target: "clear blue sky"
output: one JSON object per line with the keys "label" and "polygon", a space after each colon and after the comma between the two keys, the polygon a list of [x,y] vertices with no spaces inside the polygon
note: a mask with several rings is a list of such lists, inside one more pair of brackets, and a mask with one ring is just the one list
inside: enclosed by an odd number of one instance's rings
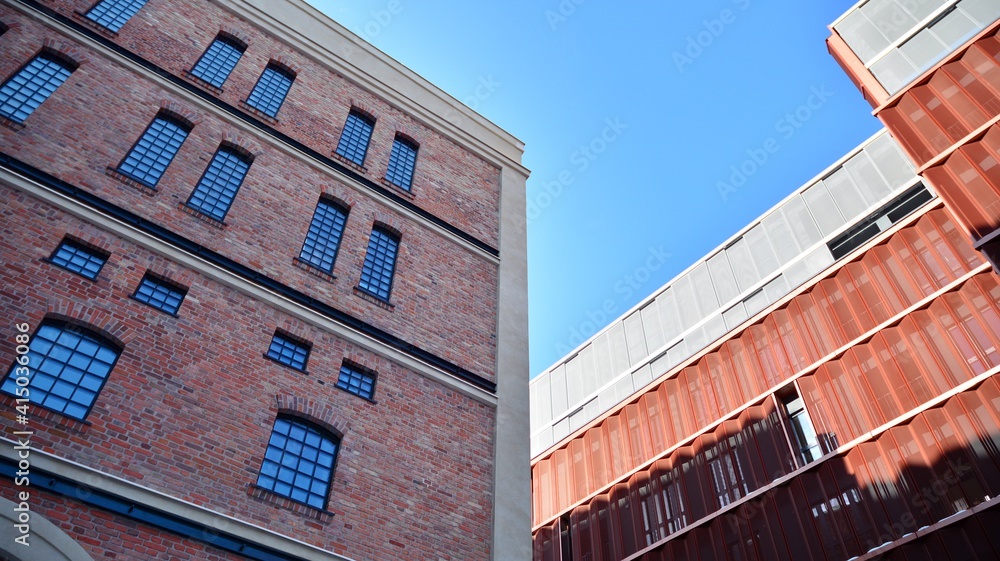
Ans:
{"label": "clear blue sky", "polygon": [[[826,0],[817,3],[786,0],[707,0],[695,2],[611,2],[591,0],[477,2],[389,0],[343,2],[312,0],[322,11],[527,143],[524,164],[533,171],[528,183],[529,241],[530,364],[532,377],[562,357],[578,343],[647,296],[880,128],[868,105],[826,51],[827,26],[856,0]],[[755,153],[761,164],[733,191],[719,184],[732,182],[732,171]],[[773,152],[763,161],[761,151],[768,139]]]}

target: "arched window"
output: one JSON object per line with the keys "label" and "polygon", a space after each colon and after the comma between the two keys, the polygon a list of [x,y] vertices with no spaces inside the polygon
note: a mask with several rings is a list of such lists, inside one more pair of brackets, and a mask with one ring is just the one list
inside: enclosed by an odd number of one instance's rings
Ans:
{"label": "arched window", "polygon": [[16,73],[0,86],[0,115],[18,123],[23,123],[71,74],[76,67],[52,52],[42,52],[25,65]]}
{"label": "arched window", "polygon": [[[88,415],[122,350],[118,345],[97,333],[86,328],[54,320],[45,320],[30,340],[27,369],[15,361],[1,387],[0,391],[19,397],[27,397],[32,403],[82,421]],[[24,387],[28,393],[24,396]]]}
{"label": "arched window", "polygon": [[296,417],[279,416],[275,422],[265,454],[257,482],[258,486],[315,508],[325,510],[340,440],[324,429]]}

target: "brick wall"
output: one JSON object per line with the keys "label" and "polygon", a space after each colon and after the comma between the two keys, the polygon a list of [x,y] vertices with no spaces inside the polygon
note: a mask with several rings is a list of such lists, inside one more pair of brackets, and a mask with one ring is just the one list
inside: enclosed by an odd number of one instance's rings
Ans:
{"label": "brick wall", "polygon": [[[498,266],[386,204],[379,198],[346,183],[322,166],[296,157],[238,123],[164,88],[8,7],[0,6],[0,20],[13,27],[0,38],[0,76],[8,77],[46,44],[67,51],[82,64],[28,120],[21,131],[0,127],[0,144],[5,152],[329,304],[488,379],[494,379]],[[301,70],[279,115],[277,128],[324,154],[332,153],[353,98],[379,118],[366,161],[369,179],[378,180],[384,173],[395,130],[403,130],[421,143],[412,202],[495,247],[497,231],[499,173],[495,168],[310,60],[208,3],[150,2],[122,30],[116,41],[178,74],[191,67],[220,28],[243,29],[251,46],[224,87],[222,98],[234,105],[248,94],[268,57],[284,56]],[[162,107],[183,114],[196,124],[154,191],[137,189],[105,173],[119,164]],[[256,155],[249,172],[221,228],[180,210],[222,141],[232,141]],[[294,265],[319,197],[324,192],[352,205],[334,271],[335,279],[315,275]],[[390,301],[395,307],[385,307],[355,294],[371,229],[376,220],[401,231],[402,239]],[[65,14],[88,8],[83,4],[52,3]],[[202,31],[181,28],[188,21],[205,22]]]}
{"label": "brick wall", "polygon": [[[123,342],[126,347],[84,424],[33,407],[34,447],[222,513],[358,559],[435,558],[463,560],[488,558],[491,530],[494,409],[301,321],[7,186],[0,188],[0,222],[5,225],[0,247],[0,316],[12,319],[0,341],[0,365],[5,371],[13,359],[13,321],[28,321],[34,331],[45,316],[66,316],[99,327]],[[329,499],[332,520],[267,493],[260,498],[247,493],[257,476],[278,407],[304,411],[344,432]],[[44,261],[67,233],[112,254],[95,282]],[[43,513],[77,537],[92,535],[86,524],[128,529],[120,534],[145,536],[148,530],[55,498],[42,503]],[[189,288],[177,317],[162,313],[130,298],[147,269]],[[313,343],[306,375],[263,358],[276,327]],[[333,387],[344,357],[379,372],[374,404]],[[104,558],[103,547],[128,559],[167,558],[133,550],[133,539],[126,537],[110,546],[80,539],[96,558]],[[198,546],[182,546],[192,559],[214,559]],[[10,416],[13,398],[2,396],[0,406]],[[0,479],[4,497],[14,498],[9,481]],[[9,417],[1,419],[8,431],[17,426]],[[134,193],[137,200],[157,201],[163,194],[152,198]],[[66,512],[81,518],[80,524],[70,524]],[[162,547],[182,547],[164,540]]]}

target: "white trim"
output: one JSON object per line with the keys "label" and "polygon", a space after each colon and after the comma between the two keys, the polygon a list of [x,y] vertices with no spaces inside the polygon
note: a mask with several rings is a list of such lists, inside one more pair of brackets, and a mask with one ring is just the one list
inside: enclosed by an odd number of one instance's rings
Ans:
{"label": "white trim", "polygon": [[[312,561],[351,561],[351,559],[319,548],[293,538],[239,519],[188,502],[113,475],[108,474],[44,451],[32,448],[30,452],[31,468],[51,473],[75,482],[83,486],[98,490],[158,510],[268,548],[274,549]],[[17,442],[0,436],[0,458],[17,462],[19,458],[14,446]]]}

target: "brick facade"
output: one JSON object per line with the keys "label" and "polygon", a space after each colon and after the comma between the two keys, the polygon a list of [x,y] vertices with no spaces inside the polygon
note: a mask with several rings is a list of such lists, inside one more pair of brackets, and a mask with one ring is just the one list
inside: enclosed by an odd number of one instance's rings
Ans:
{"label": "brick facade", "polygon": [[[5,2],[0,4],[0,79],[6,80],[43,49],[59,53],[79,66],[24,122],[0,125],[0,314],[36,329],[45,320],[67,321],[106,337],[124,349],[85,420],[36,407],[31,410],[32,448],[52,462],[53,479],[72,486],[71,475],[57,473],[68,461],[100,479],[110,475],[135,493],[160,493],[193,521],[202,510],[266,544],[274,536],[308,544],[307,554],[284,553],[291,559],[490,559],[498,555],[496,520],[498,421],[497,402],[501,265],[505,253],[500,247],[502,154],[441,129],[442,115],[414,117],[393,101],[353,82],[304,44],[312,39],[283,29],[284,39],[219,3],[152,0],[115,33],[86,19],[89,2]],[[88,498],[33,490],[32,514],[50,519],[96,559],[240,559],[242,555],[213,547],[211,539],[136,521]],[[277,415],[305,419],[340,441],[325,511],[255,486]],[[116,170],[156,116],[166,114],[190,127],[188,135],[154,188]],[[227,213],[221,222],[184,206],[219,146],[231,147],[253,161]],[[321,196],[349,211],[331,274],[297,260]],[[388,302],[358,291],[370,233],[375,225],[387,227],[401,238]],[[247,44],[247,49],[222,88],[213,88],[187,73],[220,31]],[[269,62],[294,72],[292,88],[274,119],[242,104]],[[345,119],[353,106],[377,119],[363,166],[345,164],[334,155]],[[110,255],[95,281],[63,269],[48,260],[65,237]],[[188,291],[176,315],[163,313],[131,297],[147,272]],[[409,193],[383,180],[396,134],[420,147]],[[305,372],[264,357],[276,330],[312,345]],[[335,386],[344,360],[376,373],[375,395],[368,401]],[[9,439],[16,429],[14,396],[2,394],[0,420]],[[16,357],[13,326],[7,325],[0,349],[4,374]],[[14,501],[17,487],[0,477],[0,495]]]}

